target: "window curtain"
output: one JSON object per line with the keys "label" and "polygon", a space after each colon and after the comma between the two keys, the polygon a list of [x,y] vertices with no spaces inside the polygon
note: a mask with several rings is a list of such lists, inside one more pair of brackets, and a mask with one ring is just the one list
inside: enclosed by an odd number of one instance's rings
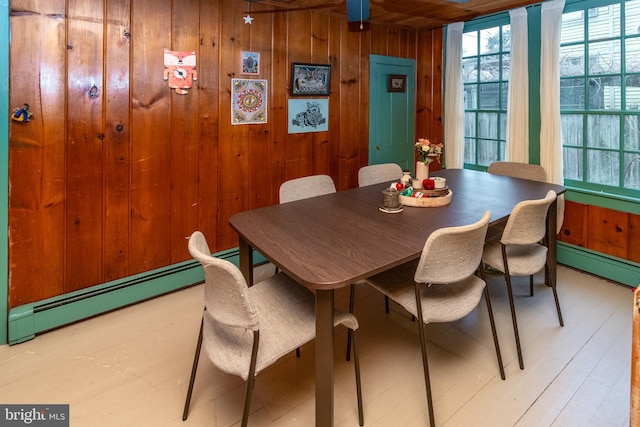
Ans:
{"label": "window curtain", "polygon": [[446,61],[444,110],[445,124],[444,128],[445,162],[445,168],[464,168],[464,103],[462,61],[462,38],[464,23],[458,22],[447,26],[446,47]]}
{"label": "window curtain", "polygon": [[[541,121],[540,140],[540,161],[547,174],[548,181],[557,184],[564,184],[562,137],[560,110],[560,79],[559,60],[560,40],[562,20],[562,13],[566,0],[554,0],[542,4],[541,15],[541,70],[540,93],[541,97],[540,104]],[[560,231],[564,215],[564,197],[558,197],[558,225],[557,232]]]}
{"label": "window curtain", "polygon": [[511,54],[511,70],[509,78],[507,122],[507,136],[505,152],[505,160],[514,162],[529,163],[529,110],[528,37],[528,31],[527,12],[525,8],[519,8],[510,11]]}

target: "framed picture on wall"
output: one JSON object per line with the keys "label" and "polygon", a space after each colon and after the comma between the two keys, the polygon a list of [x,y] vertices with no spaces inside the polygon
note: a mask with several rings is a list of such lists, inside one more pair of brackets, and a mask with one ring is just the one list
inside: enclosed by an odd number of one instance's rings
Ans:
{"label": "framed picture on wall", "polygon": [[388,79],[388,83],[387,92],[406,92],[406,85],[407,75],[401,75],[391,74]]}
{"label": "framed picture on wall", "polygon": [[232,94],[231,92],[231,117],[232,125],[254,124],[260,124],[267,123],[267,102],[268,98],[267,85],[267,80],[259,79],[243,79],[233,78],[231,81]]}
{"label": "framed picture on wall", "polygon": [[241,74],[248,75],[255,75],[259,74],[260,54],[255,52],[251,52],[241,51]]}
{"label": "framed picture on wall", "polygon": [[303,99],[297,98],[288,100],[288,134],[297,133],[323,132],[328,130],[328,124],[329,116],[328,111],[329,103],[329,99]]}
{"label": "framed picture on wall", "polygon": [[314,64],[292,63],[291,84],[291,95],[302,95],[306,96],[313,95],[330,95],[330,65]]}

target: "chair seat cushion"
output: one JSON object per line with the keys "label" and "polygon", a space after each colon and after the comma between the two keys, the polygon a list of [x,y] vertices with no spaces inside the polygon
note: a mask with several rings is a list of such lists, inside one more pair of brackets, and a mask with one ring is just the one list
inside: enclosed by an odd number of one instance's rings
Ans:
{"label": "chair seat cushion", "polygon": [[[547,250],[546,246],[537,243],[526,245],[507,245],[506,250],[509,272],[511,276],[529,276],[541,271],[544,267],[546,262]],[[483,254],[482,259],[484,263],[504,273],[505,270],[502,253],[502,244],[499,242],[494,242],[486,245]]]}
{"label": "chair seat cushion", "polygon": [[[445,322],[455,321],[464,317],[472,311],[478,304],[486,285],[484,281],[478,277],[473,275],[461,281],[448,284],[435,284],[431,285],[421,284],[420,291],[424,323]],[[412,262],[372,277],[368,280],[369,284],[399,304],[412,315],[418,316],[415,294],[415,285],[414,276],[416,269],[416,263]]]}
{"label": "chair seat cushion", "polygon": [[[256,284],[249,288],[250,297],[255,307],[259,321],[259,343],[256,367],[256,374],[274,363],[281,357],[315,338],[315,297],[312,292],[298,284],[283,273],[279,273],[273,277]],[[240,376],[246,381],[248,375],[253,337],[253,332],[247,329],[220,324],[205,310],[203,332],[205,336],[203,344],[210,359],[219,368],[228,373]],[[358,329],[357,319],[352,314],[334,311],[334,325],[341,324],[353,329]]]}

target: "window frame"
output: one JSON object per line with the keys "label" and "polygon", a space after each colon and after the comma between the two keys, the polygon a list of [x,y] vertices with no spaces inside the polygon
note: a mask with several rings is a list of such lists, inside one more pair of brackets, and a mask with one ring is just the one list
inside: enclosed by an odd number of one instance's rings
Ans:
{"label": "window frame", "polygon": [[[509,85],[509,79],[503,75],[504,67],[503,58],[506,53],[510,58],[511,46],[507,50],[503,50],[503,38],[504,26],[510,26],[510,15],[506,12],[465,22],[462,33],[478,32],[492,28],[499,27],[501,35],[499,42],[499,48],[496,52],[486,53],[480,53],[480,39],[478,43],[476,55],[463,56],[463,63],[470,58],[475,58],[477,62],[477,69],[480,69],[481,58],[497,55],[500,59],[499,76],[498,80],[482,81],[479,74],[474,82],[463,81],[463,90],[466,94],[467,87],[475,85],[476,95],[476,103],[475,108],[467,109],[465,101],[465,119],[469,113],[475,114],[475,119],[473,125],[475,135],[469,136],[466,132],[466,124],[464,137],[465,145],[465,156],[464,169],[486,170],[488,166],[480,163],[478,156],[478,141],[485,141],[496,143],[496,160],[503,160],[506,142],[506,119],[508,99],[508,91],[503,95],[502,85]],[[498,114],[496,126],[497,137],[493,138],[480,136],[478,132],[479,114],[485,113]],[[494,85],[498,86],[498,108],[482,108],[479,92],[482,86]],[[467,143],[469,139],[474,140],[474,163],[467,162]]]}
{"label": "window frame", "polygon": [[[627,168],[640,159],[640,146],[633,149],[625,147],[625,117],[637,117],[640,122],[640,110],[628,110],[625,101],[626,78],[635,76],[640,79],[640,72],[627,72],[625,63],[626,40],[640,40],[640,33],[629,35],[625,34],[625,15],[627,2],[623,0],[593,0],[567,3],[562,14],[581,12],[583,27],[581,40],[564,43],[561,47],[580,46],[583,52],[582,73],[575,76],[561,76],[561,81],[582,80],[583,96],[582,105],[571,108],[561,106],[560,110],[561,116],[573,115],[581,117],[581,145],[572,144],[563,137],[563,150],[565,154],[570,150],[581,151],[580,158],[581,177],[567,177],[567,168],[565,168],[564,182],[566,186],[577,191],[623,200],[631,200],[640,198],[640,188],[625,187]],[[589,68],[592,51],[589,51],[589,43],[620,41],[620,70],[612,72],[590,72]],[[612,5],[620,5],[620,35],[589,39],[589,19],[598,17],[590,11],[595,8],[606,7]],[[590,107],[590,81],[594,78],[620,78],[620,105],[610,109]],[[598,153],[610,152],[617,161],[617,185],[589,181],[589,156]],[[612,118],[619,130],[619,138],[617,147],[599,147],[593,144],[589,132],[589,120],[598,116]],[[624,157],[629,153],[635,157],[627,163]],[[568,155],[564,156],[566,163]]]}

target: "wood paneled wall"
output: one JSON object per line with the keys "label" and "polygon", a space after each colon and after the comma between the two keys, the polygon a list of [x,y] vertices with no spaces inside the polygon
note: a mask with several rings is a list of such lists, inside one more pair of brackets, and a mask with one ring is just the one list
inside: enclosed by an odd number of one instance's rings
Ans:
{"label": "wood paneled wall", "polygon": [[[442,139],[442,30],[420,32],[377,25],[364,32],[352,32],[344,19],[316,12],[258,13],[271,8],[252,2],[253,24],[243,24],[249,2],[227,0],[11,0],[10,108],[28,103],[35,117],[28,123],[11,122],[9,147],[10,187],[9,307],[14,307],[190,259],[185,239],[197,228],[205,233],[214,252],[237,246],[237,238],[228,225],[228,218],[236,212],[277,203],[279,185],[289,178],[322,173],[332,175],[339,190],[357,186],[357,170],[368,163],[369,98],[369,54],[414,58],[417,62],[417,135]],[[287,103],[291,62],[327,63],[332,65],[328,132],[287,135]],[[268,124],[231,126],[230,108],[231,78],[240,76],[240,51],[260,52],[260,78],[268,80]],[[163,79],[163,49],[196,50],[198,79],[187,95],[177,95]]]}
{"label": "wood paneled wall", "polygon": [[566,201],[564,221],[561,231],[558,237],[559,241],[571,244],[615,257],[640,263],[640,241],[636,238],[637,232],[640,228],[640,216],[631,213],[623,212],[601,207]]}

